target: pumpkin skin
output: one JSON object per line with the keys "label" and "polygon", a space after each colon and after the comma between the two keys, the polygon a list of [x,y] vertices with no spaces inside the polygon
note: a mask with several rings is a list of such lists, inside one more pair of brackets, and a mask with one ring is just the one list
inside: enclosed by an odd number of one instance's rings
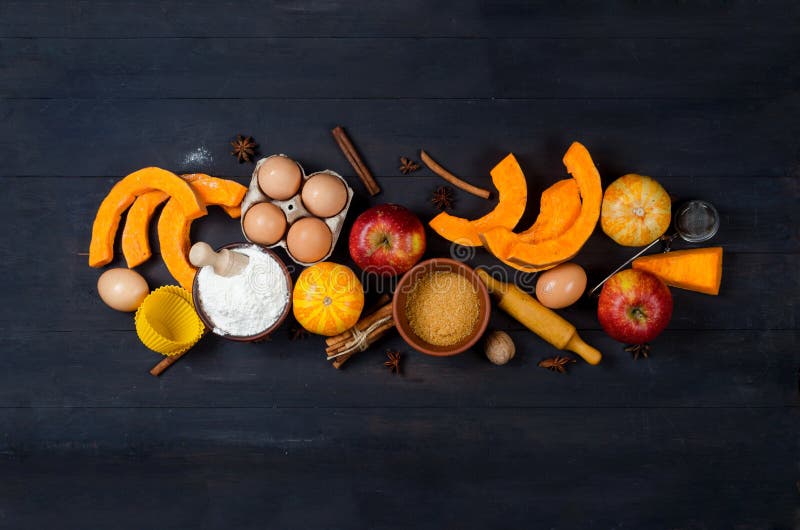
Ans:
{"label": "pumpkin skin", "polygon": [[293,312],[298,323],[311,333],[327,336],[336,335],[354,326],[360,317],[364,304],[364,295],[362,286],[356,275],[349,267],[331,262],[321,262],[305,269],[298,278],[293,291]]}
{"label": "pumpkin skin", "polygon": [[662,236],[670,226],[671,216],[671,200],[665,189],[656,181],[650,177],[636,174],[627,174],[612,182],[607,188],[603,197],[601,213],[601,226],[603,231],[618,244],[625,246],[644,246]]}

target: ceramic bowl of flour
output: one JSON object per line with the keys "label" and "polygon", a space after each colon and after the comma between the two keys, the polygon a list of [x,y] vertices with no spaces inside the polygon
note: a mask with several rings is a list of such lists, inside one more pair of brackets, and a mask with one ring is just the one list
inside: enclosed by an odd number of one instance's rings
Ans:
{"label": "ceramic bowl of flour", "polygon": [[292,280],[289,271],[280,258],[272,251],[258,244],[246,243],[234,243],[218,248],[239,252],[248,256],[249,260],[246,268],[234,277],[217,276],[211,266],[201,267],[195,276],[193,287],[193,299],[195,308],[202,321],[213,333],[230,340],[242,342],[256,342],[266,338],[283,323],[291,309]]}

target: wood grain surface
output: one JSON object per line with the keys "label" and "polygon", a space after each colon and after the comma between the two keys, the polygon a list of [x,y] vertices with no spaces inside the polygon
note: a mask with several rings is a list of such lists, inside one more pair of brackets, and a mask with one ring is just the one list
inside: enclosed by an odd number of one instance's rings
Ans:
{"label": "wood grain surface", "polygon": [[[0,2],[0,273],[0,528],[319,528],[792,529],[800,527],[800,428],[798,302],[800,295],[800,8],[793,2],[648,2],[404,1],[339,2],[25,1]],[[374,203],[402,202],[426,221],[436,213],[429,195],[442,181],[425,169],[406,177],[398,169],[400,155],[416,159],[423,147],[444,166],[478,186],[491,187],[489,169],[513,150],[527,175],[530,200],[521,227],[535,220],[540,192],[566,174],[560,159],[572,139],[586,144],[606,184],[628,172],[656,177],[677,201],[701,197],[716,204],[722,225],[712,244],[725,247],[723,284],[718,298],[674,289],[674,318],[647,360],[635,361],[601,330],[590,298],[560,312],[606,357],[598,367],[577,362],[565,376],[537,368],[537,362],[558,352],[500,311],[493,311],[490,329],[509,329],[519,352],[507,367],[492,366],[478,347],[454,358],[432,358],[413,352],[394,334],[337,371],[324,361],[321,337],[289,342],[288,323],[264,344],[237,344],[209,335],[158,379],[147,372],[160,358],[138,342],[130,315],[109,310],[96,296],[97,271],[86,266],[93,213],[114,182],[135,169],[154,164],[177,172],[202,171],[247,183],[251,165],[237,163],[227,142],[238,133],[255,136],[262,155],[284,152],[311,170],[330,168],[344,174],[356,191],[350,219]],[[594,284],[631,254],[598,230],[576,259]],[[338,124],[345,126],[384,191],[370,199],[329,134]],[[237,223],[215,208],[193,226],[192,238],[218,245],[243,239]],[[456,250],[429,229],[427,257],[456,254],[474,266],[497,264],[486,252]],[[152,286],[173,283],[161,260],[153,230],[154,258],[139,268]],[[493,204],[458,191],[454,214],[476,218]],[[387,348],[404,351],[402,376],[394,376],[382,365]],[[343,236],[333,259],[351,264]],[[518,273],[516,280],[530,290],[536,278]],[[369,300],[381,290],[369,284]]]}

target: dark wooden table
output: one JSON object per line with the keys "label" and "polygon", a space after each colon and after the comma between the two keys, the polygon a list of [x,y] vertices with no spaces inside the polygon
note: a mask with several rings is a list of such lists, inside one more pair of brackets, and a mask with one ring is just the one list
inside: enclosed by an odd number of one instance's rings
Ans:
{"label": "dark wooden table", "polygon": [[[370,1],[355,5],[334,1],[253,3],[160,1],[101,2],[6,0],[0,4],[0,215],[3,226],[0,379],[0,528],[689,528],[788,529],[800,526],[798,355],[800,118],[800,10],[794,2],[582,3]],[[589,299],[563,312],[606,357],[598,368],[578,362],[565,377],[535,366],[556,351],[497,310],[491,327],[511,330],[520,352],[507,367],[494,367],[476,350],[445,360],[413,353],[395,336],[336,371],[322,357],[322,339],[289,342],[285,328],[268,343],[244,346],[209,336],[159,379],[147,373],[159,357],[138,343],[131,316],[106,309],[95,292],[98,272],[85,264],[94,211],[116,179],[151,164],[181,172],[200,170],[245,181],[253,166],[237,164],[227,143],[237,132],[256,136],[263,154],[287,152],[310,169],[332,168],[346,175],[358,193],[350,219],[370,204],[399,201],[427,220],[435,213],[428,196],[441,181],[426,171],[403,177],[397,169],[399,155],[416,158],[422,146],[455,172],[488,187],[488,170],[508,152],[516,153],[526,173],[532,198],[523,225],[535,218],[539,192],[565,174],[560,158],[572,139],[589,146],[606,184],[628,171],[653,175],[679,200],[703,197],[718,206],[723,224],[713,243],[725,247],[724,279],[718,298],[674,289],[675,317],[647,360],[635,361],[601,331]],[[329,135],[337,123],[347,126],[384,191],[370,200]],[[630,254],[598,231],[576,259],[596,282]],[[242,239],[237,224],[215,210],[195,226],[192,237],[219,244]],[[153,286],[172,282],[158,256],[140,269]],[[459,192],[456,213],[476,217],[491,206]],[[403,376],[392,376],[382,365],[388,348],[405,351]],[[447,243],[429,231],[429,256],[449,254]],[[492,258],[480,250],[469,263],[492,264]],[[343,241],[334,258],[350,262]]]}

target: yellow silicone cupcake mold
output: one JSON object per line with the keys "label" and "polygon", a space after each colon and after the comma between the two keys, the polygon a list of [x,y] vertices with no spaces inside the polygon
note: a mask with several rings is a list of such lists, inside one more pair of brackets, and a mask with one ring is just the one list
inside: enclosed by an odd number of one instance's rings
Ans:
{"label": "yellow silicone cupcake mold", "polygon": [[178,355],[192,347],[201,337],[205,329],[203,324],[194,309],[190,293],[178,286],[165,286],[157,289],[149,294],[142,303],[136,313],[135,322],[137,334],[141,341],[150,349],[167,356]]}

